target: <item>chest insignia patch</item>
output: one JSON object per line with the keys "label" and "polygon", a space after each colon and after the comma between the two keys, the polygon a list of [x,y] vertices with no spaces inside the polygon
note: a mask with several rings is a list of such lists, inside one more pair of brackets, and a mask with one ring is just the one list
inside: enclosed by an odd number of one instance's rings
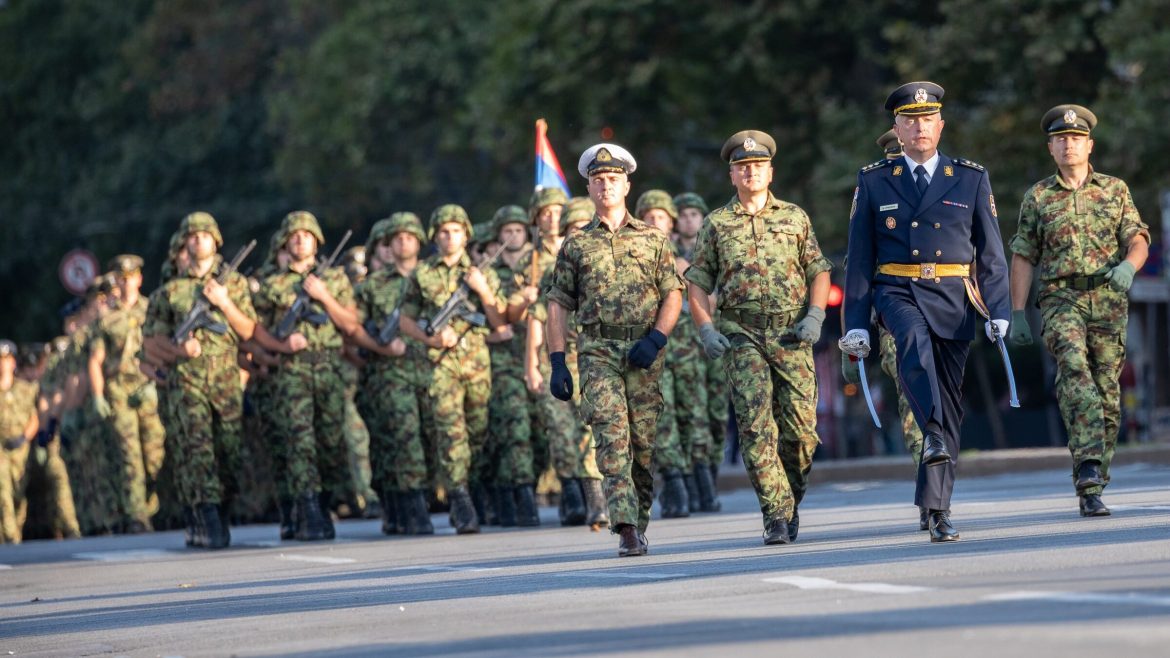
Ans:
{"label": "chest insignia patch", "polygon": [[879,211],[890,211],[899,209],[899,204],[896,203],[892,204],[880,205]]}
{"label": "chest insignia patch", "polygon": [[953,177],[954,173],[953,168],[952,166],[944,166],[944,176],[949,177]]}
{"label": "chest insignia patch", "polygon": [[887,229],[892,230],[896,228],[896,222],[895,217],[889,216],[885,220],[885,225]]}
{"label": "chest insignia patch", "polygon": [[902,173],[903,167],[900,165],[898,165],[893,168],[892,172],[891,172],[893,176],[900,176]]}

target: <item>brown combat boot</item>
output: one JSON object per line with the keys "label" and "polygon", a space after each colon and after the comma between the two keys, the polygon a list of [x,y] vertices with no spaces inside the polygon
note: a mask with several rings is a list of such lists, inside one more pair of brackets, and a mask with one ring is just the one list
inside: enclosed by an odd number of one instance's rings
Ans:
{"label": "brown combat boot", "polygon": [[618,557],[628,557],[645,555],[647,548],[637,530],[636,526],[628,524],[618,525],[619,542]]}

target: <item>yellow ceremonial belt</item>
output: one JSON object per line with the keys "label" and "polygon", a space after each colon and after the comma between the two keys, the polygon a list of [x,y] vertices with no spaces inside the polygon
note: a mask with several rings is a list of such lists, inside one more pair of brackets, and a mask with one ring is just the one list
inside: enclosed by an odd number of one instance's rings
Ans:
{"label": "yellow ceremonial belt", "polygon": [[886,275],[930,279],[945,277],[970,277],[970,264],[941,264],[931,263],[909,264],[900,264],[886,263],[878,266],[878,273]]}

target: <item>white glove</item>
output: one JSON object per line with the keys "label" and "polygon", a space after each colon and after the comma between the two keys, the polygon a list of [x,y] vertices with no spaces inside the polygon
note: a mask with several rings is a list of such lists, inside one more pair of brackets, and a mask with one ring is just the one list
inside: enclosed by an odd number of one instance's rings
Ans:
{"label": "white glove", "polygon": [[989,340],[994,343],[995,341],[995,335],[993,332],[993,324],[998,330],[998,335],[1006,339],[1009,325],[1009,321],[1002,319],[994,319],[985,323],[985,332]]}
{"label": "white glove", "polygon": [[839,340],[839,349],[844,353],[861,358],[866,358],[870,351],[870,338],[868,330],[864,329],[852,329],[847,332],[846,335]]}

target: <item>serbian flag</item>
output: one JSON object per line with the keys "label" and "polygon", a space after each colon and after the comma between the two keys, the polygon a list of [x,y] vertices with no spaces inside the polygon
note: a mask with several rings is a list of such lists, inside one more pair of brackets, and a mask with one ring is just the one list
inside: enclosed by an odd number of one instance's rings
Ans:
{"label": "serbian flag", "polygon": [[543,118],[536,121],[536,140],[535,153],[536,157],[535,178],[535,190],[553,187],[558,187],[565,192],[566,196],[572,196],[560,165],[547,137],[547,124]]}

